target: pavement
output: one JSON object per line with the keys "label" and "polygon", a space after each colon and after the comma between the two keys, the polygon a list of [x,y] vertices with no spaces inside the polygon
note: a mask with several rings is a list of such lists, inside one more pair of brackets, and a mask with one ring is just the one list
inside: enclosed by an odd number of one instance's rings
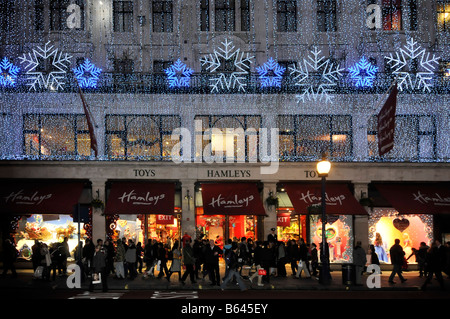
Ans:
{"label": "pavement", "polygon": [[[249,290],[262,291],[292,290],[307,291],[385,291],[419,291],[426,278],[420,278],[418,270],[413,270],[402,272],[407,281],[401,283],[398,277],[394,278],[395,284],[391,284],[387,281],[392,269],[389,265],[382,265],[379,281],[380,285],[374,288],[370,288],[367,283],[374,282],[373,276],[369,277],[369,274],[363,274],[362,285],[351,283],[344,284],[340,265],[332,265],[331,273],[332,279],[328,285],[322,285],[316,277],[304,278],[304,272],[299,280],[292,275],[289,265],[286,266],[287,276],[283,277],[270,276],[270,283],[263,283],[263,287],[257,284],[257,277],[251,282],[247,279],[243,279]],[[108,291],[121,290],[191,290],[203,291],[210,290],[220,290],[220,286],[211,286],[208,276],[203,279],[201,275],[195,284],[190,283],[189,277],[183,285],[178,278],[178,273],[173,273],[169,281],[164,277],[159,279],[139,274],[134,280],[128,279],[115,279],[113,275],[108,276]],[[14,278],[9,272],[5,277],[0,277],[0,288],[4,291],[20,291],[20,289],[46,289],[50,288],[54,290],[74,290],[67,285],[68,276],[56,276],[55,280],[47,281],[33,278],[33,270],[28,268],[18,268],[17,272],[18,276]],[[427,288],[427,291],[441,291],[438,282],[434,278]],[[442,294],[450,294],[450,279],[443,273],[446,291]],[[88,290],[90,280],[86,279],[81,282],[81,288],[74,288],[80,290]],[[227,286],[227,290],[238,290],[239,286],[231,283]],[[224,277],[224,266],[222,262],[220,266],[222,277]],[[101,285],[96,285],[96,290],[101,289]]]}

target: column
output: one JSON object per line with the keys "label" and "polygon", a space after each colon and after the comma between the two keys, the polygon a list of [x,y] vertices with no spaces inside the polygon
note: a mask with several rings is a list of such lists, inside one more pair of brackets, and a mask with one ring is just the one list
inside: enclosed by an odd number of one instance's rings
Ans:
{"label": "column", "polygon": [[[368,223],[369,215],[355,215],[354,222],[354,232],[355,238],[354,242],[361,241],[363,247],[368,252],[369,240],[368,242],[369,234],[369,230]],[[359,201],[363,197],[368,197],[368,183],[353,182],[355,198]],[[365,208],[370,214],[370,208],[366,207]]]}
{"label": "column", "polygon": [[267,241],[267,237],[270,233],[271,228],[277,228],[277,215],[276,206],[267,206],[266,200],[270,195],[271,191],[274,197],[277,195],[277,181],[263,181],[264,185],[262,199],[267,216],[264,219],[264,225],[258,225],[258,227],[264,226],[264,229],[262,241]]}
{"label": "column", "polygon": [[193,240],[196,238],[196,230],[195,225],[196,227],[195,214],[195,180],[181,180],[181,201],[182,205],[181,230],[181,237],[187,232]]}
{"label": "column", "polygon": [[[92,213],[92,239],[95,245],[97,239],[101,239],[105,240],[106,236],[106,220],[104,214],[104,209],[98,208],[93,208]],[[106,204],[106,200],[105,187],[106,179],[97,179],[95,180],[91,180],[92,186],[92,199],[97,198],[98,193],[98,198]]]}

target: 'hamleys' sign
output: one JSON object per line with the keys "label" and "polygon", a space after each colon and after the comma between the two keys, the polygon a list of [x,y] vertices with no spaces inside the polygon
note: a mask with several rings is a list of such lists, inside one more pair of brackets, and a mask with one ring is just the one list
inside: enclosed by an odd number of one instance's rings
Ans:
{"label": "'hamleys' sign", "polygon": [[222,194],[219,194],[217,198],[213,197],[210,203],[208,204],[214,207],[230,208],[233,207],[248,207],[250,202],[254,199],[254,198],[253,194],[247,197],[240,197],[236,194],[231,198],[225,199]]}
{"label": "'hamleys' sign", "polygon": [[8,196],[4,197],[5,199],[5,203],[10,203],[22,205],[39,205],[52,197],[52,193],[46,194],[39,194],[39,190],[31,193],[26,194],[23,189],[22,189],[17,192],[11,192]]}
{"label": "'hamleys' sign", "polygon": [[123,203],[131,203],[134,205],[155,205],[157,204],[159,200],[161,200],[165,198],[165,194],[163,193],[155,195],[148,192],[142,195],[138,195],[135,191],[136,190],[132,190],[129,192],[125,192],[119,197],[117,198]]}
{"label": "'hamleys' sign", "polygon": [[420,190],[416,192],[418,193],[413,193],[414,200],[417,201],[422,204],[426,204],[431,203],[438,206],[450,206],[450,197],[444,197],[442,196],[438,193],[437,192],[431,195],[428,195],[420,192]]}
{"label": "'hamleys' sign", "polygon": [[[321,202],[322,197],[316,195],[308,190],[306,193],[301,193],[299,197],[299,200],[309,204]],[[342,205],[344,200],[346,199],[345,195],[339,194],[341,195],[329,196],[326,192],[325,195],[325,200],[327,205]]]}

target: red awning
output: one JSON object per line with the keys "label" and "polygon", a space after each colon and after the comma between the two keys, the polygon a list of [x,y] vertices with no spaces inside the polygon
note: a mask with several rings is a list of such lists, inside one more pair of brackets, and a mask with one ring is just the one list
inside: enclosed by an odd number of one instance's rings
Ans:
{"label": "red awning", "polygon": [[72,182],[22,181],[15,181],[11,182],[2,182],[0,188],[0,212],[19,214],[72,214],[73,208],[78,202],[82,192],[84,184],[83,182]]}
{"label": "red awning", "polygon": [[[368,215],[367,211],[362,207],[350,191],[347,184],[341,183],[340,184],[328,183],[325,188],[326,192],[326,214],[351,215]],[[285,183],[284,186],[296,212],[303,214],[307,213],[307,208],[312,205],[321,204],[321,184],[311,184],[289,183]]]}
{"label": "red awning", "polygon": [[446,214],[450,213],[450,183],[426,183],[422,184],[392,183],[374,183],[374,185],[381,195],[401,214],[438,214],[442,213]]}
{"label": "red awning", "polygon": [[213,183],[209,184],[201,184],[202,190],[203,210],[205,215],[265,215],[265,211],[256,183]]}
{"label": "red awning", "polygon": [[151,214],[170,215],[174,214],[175,196],[175,183],[159,183],[137,182],[117,182],[113,183],[109,194],[105,209],[105,214]]}

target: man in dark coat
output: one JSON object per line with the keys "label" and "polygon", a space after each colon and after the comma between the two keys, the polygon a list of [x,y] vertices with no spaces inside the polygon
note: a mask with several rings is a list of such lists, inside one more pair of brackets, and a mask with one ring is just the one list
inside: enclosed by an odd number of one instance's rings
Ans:
{"label": "man in dark coat", "polygon": [[390,248],[390,252],[391,262],[393,266],[393,269],[391,274],[389,278],[389,283],[394,284],[395,282],[393,281],[395,274],[397,274],[403,284],[406,280],[402,275],[402,267],[404,262],[405,254],[400,244],[400,240],[399,239],[395,239],[395,244]]}
{"label": "man in dark coat", "polygon": [[[107,283],[106,260],[107,254],[106,249],[102,244],[103,242],[101,241],[97,243],[101,243],[96,246],[94,255],[93,260],[93,266],[92,264],[94,274],[99,274],[102,286],[102,291],[105,292],[108,290]],[[94,277],[90,280],[89,291],[93,291],[93,281],[95,276],[92,276]]]}
{"label": "man in dark coat", "polygon": [[205,261],[205,264],[209,273],[209,276],[211,281],[211,285],[220,285],[219,261],[219,256],[222,251],[216,244],[215,246],[214,240],[210,240],[209,245],[206,245],[203,249]]}
{"label": "man in dark coat", "polygon": [[426,263],[427,274],[426,279],[424,283],[421,288],[422,290],[426,290],[427,285],[432,281],[433,275],[436,275],[436,278],[440,284],[441,290],[445,290],[445,288],[442,273],[442,251],[439,250],[440,242],[437,240],[431,244],[431,248],[428,250],[425,263]]}
{"label": "man in dark coat", "polygon": [[2,277],[6,276],[8,270],[11,270],[13,277],[17,277],[16,268],[15,270],[14,262],[15,262],[17,258],[18,252],[14,245],[9,238],[4,241],[4,248],[3,246],[4,251],[3,266],[3,272]]}

